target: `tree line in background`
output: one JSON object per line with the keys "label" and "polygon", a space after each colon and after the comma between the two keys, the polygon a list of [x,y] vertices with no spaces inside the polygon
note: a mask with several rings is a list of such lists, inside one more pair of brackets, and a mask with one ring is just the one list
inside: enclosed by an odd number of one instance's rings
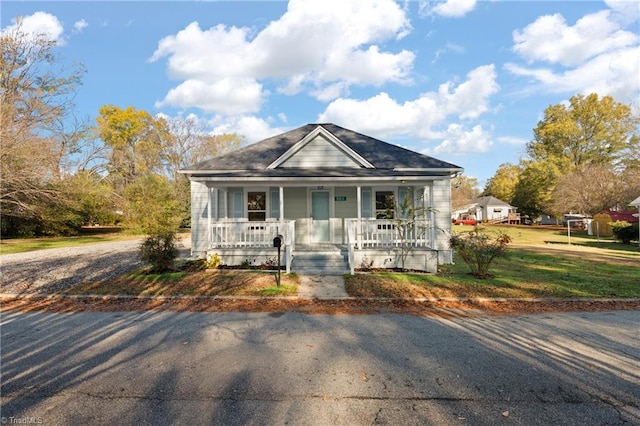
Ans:
{"label": "tree line in background", "polygon": [[79,65],[68,69],[60,66],[54,53],[55,44],[44,37],[24,33],[19,24],[17,29],[0,35],[1,56],[0,63],[0,171],[2,180],[0,185],[1,231],[3,237],[14,236],[63,235],[76,234],[84,224],[118,224],[137,232],[156,233],[164,229],[175,229],[190,218],[190,202],[188,178],[178,173],[180,169],[240,147],[242,140],[237,134],[207,135],[194,118],[174,118],[154,117],[145,111],[130,107],[124,109],[111,105],[102,106],[94,123],[77,118],[73,100],[85,70]]}
{"label": "tree line in background", "polygon": [[[119,223],[131,230],[154,234],[186,224],[191,216],[188,180],[177,170],[241,147],[242,138],[236,134],[207,135],[195,118],[164,118],[133,107],[102,106],[95,122],[77,118],[73,100],[85,72],[81,65],[70,68],[60,66],[54,51],[55,43],[44,38],[22,32],[19,24],[15,29],[0,35],[0,141],[2,148],[0,155],[0,220],[2,236],[60,235],[77,233],[83,225]],[[592,94],[572,96],[569,103],[549,106],[533,131],[533,139],[526,146],[526,157],[517,164],[503,163],[484,187],[483,195],[492,195],[517,207],[521,213],[536,217],[542,213],[559,216],[568,212],[592,214],[608,208],[623,207],[640,194],[640,141],[638,135],[639,120],[630,107],[611,98]],[[476,179],[462,175],[453,180],[453,209],[462,207],[481,193]]]}
{"label": "tree line in background", "polygon": [[640,193],[640,139],[638,134],[639,118],[629,105],[616,102],[610,95],[600,98],[597,94],[583,95],[579,94],[572,97],[567,104],[550,105],[544,112],[544,117],[533,130],[533,138],[526,146],[526,156],[517,164],[507,163],[500,165],[493,177],[488,180],[483,191],[479,191],[477,179],[459,176],[454,183],[453,193],[455,202],[460,209],[472,198],[482,195],[491,195],[518,208],[519,212],[535,218],[545,214],[560,218],[564,213],[576,213],[592,215],[608,209],[625,209]]}

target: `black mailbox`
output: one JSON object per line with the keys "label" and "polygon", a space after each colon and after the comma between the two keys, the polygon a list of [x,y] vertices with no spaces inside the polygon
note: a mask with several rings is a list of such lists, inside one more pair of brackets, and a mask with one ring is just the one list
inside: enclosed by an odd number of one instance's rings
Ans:
{"label": "black mailbox", "polygon": [[277,248],[281,248],[283,246],[284,238],[282,235],[277,235],[273,240],[273,247]]}

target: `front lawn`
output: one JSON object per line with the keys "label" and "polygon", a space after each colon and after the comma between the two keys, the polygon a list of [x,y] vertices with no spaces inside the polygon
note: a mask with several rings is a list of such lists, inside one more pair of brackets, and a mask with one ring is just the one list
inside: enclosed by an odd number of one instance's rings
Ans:
{"label": "front lawn", "polygon": [[297,294],[298,278],[296,274],[282,274],[281,286],[276,287],[275,272],[238,270],[215,270],[211,271],[197,270],[189,270],[159,274],[147,274],[141,270],[107,281],[77,285],[66,290],[64,294],[101,295],[169,296],[288,296]]}
{"label": "front lawn", "polygon": [[468,266],[457,256],[455,265],[443,265],[437,274],[378,272],[359,274],[345,277],[345,286],[349,295],[355,297],[431,297],[435,298],[450,297],[529,298],[555,297],[570,298],[640,298],[640,263],[631,258],[627,261],[620,261],[613,258],[594,256],[565,254],[559,251],[549,250],[542,252],[530,250],[510,248],[508,258],[497,259],[489,270],[495,277],[483,280],[470,276]]}

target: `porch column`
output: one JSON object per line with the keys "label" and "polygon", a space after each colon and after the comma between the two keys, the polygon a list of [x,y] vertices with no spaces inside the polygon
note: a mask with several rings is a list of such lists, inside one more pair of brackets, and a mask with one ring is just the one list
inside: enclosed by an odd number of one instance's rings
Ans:
{"label": "porch column", "polygon": [[357,219],[356,223],[351,222],[351,226],[354,227],[353,234],[355,238],[355,245],[360,248],[359,238],[360,234],[359,230],[361,229],[362,223],[361,225],[362,213],[362,204],[361,200],[362,196],[361,186],[359,184],[357,187]]}
{"label": "porch column", "polygon": [[430,236],[430,245],[432,249],[437,249],[435,240],[436,234],[435,235],[436,227],[435,220],[434,199],[433,201],[434,192],[433,183],[425,188],[425,193],[428,189],[429,202],[428,209],[429,207]]}
{"label": "porch column", "polygon": [[284,193],[283,186],[280,186],[279,189],[279,219],[281,223],[281,225],[284,221]]}
{"label": "porch column", "polygon": [[211,203],[212,193],[212,188],[208,187],[207,188],[207,232],[208,246],[210,249],[212,242],[212,233],[211,229],[212,221],[212,207]]}

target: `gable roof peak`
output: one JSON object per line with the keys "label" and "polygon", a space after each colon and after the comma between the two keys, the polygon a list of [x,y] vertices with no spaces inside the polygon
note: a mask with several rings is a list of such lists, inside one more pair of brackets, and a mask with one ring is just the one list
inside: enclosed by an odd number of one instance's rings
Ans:
{"label": "gable roof peak", "polygon": [[325,128],[322,124],[318,124],[315,128],[306,135],[299,141],[292,146],[283,154],[270,164],[266,169],[274,169],[281,166],[287,161],[304,149],[307,145],[321,136],[330,144],[340,151],[352,162],[358,166],[364,168],[375,168],[375,166],[361,156],[354,150],[346,144],[330,131]]}

